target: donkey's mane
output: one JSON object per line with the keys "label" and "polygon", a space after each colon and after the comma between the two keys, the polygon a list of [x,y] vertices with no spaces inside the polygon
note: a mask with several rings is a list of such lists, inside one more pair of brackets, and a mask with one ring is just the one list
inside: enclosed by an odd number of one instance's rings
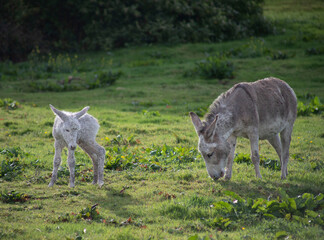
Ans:
{"label": "donkey's mane", "polygon": [[221,106],[228,97],[229,96],[231,95],[236,88],[240,87],[241,84],[237,84],[228,90],[217,97],[214,101],[209,107],[209,111],[206,114],[204,118],[205,118],[205,121],[203,121],[203,129],[204,129],[213,122],[217,114],[220,110]]}

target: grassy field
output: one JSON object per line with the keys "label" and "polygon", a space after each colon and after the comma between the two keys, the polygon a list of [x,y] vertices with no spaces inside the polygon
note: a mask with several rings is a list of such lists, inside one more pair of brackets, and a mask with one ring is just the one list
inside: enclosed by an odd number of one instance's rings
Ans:
{"label": "grassy field", "polygon": [[[324,101],[324,1],[267,1],[264,7],[265,16],[274,22],[276,34],[262,38],[251,38],[232,42],[130,47],[111,51],[89,53],[52,55],[39,53],[36,49],[27,62],[13,64],[8,62],[0,63],[0,125],[0,239],[289,239],[323,239],[324,229],[324,172],[324,116],[312,108],[315,113],[298,117],[293,132],[288,168],[289,174],[287,180],[280,180],[280,172],[276,166],[278,157],[267,141],[260,141],[260,152],[264,160],[261,170],[262,180],[256,178],[253,165],[249,163],[249,142],[243,138],[238,141],[236,153],[241,153],[237,157],[233,167],[233,178],[229,181],[221,180],[214,182],[208,177],[204,162],[197,150],[197,137],[188,114],[191,110],[203,115],[216,97],[236,83],[272,76],[285,80],[295,91],[300,101],[309,104],[315,96]],[[101,127],[97,138],[98,142],[106,148],[105,185],[101,188],[92,185],[91,161],[80,149],[76,150],[77,168],[76,186],[73,190],[68,187],[68,172],[65,150],[57,184],[52,188],[47,187],[50,180],[54,150],[51,132],[54,116],[48,104],[69,111],[79,111],[85,106],[90,106],[89,112],[99,120]],[[198,63],[218,63],[210,59],[219,59],[230,62],[233,77],[224,79],[204,78]]]}

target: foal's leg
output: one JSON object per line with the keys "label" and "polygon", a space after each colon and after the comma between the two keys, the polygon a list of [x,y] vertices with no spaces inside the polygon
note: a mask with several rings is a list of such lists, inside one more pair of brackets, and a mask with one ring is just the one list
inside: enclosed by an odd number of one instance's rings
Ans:
{"label": "foal's leg", "polygon": [[54,145],[55,149],[55,153],[53,163],[53,170],[51,180],[48,186],[51,187],[53,186],[56,181],[57,177],[57,172],[59,167],[61,163],[61,154],[64,147],[64,143],[56,140],[55,141]]}
{"label": "foal's leg", "polygon": [[88,155],[91,158],[93,165],[94,178],[92,184],[96,184],[98,180],[98,166],[97,161],[98,163],[97,156],[97,155],[94,150],[89,143],[84,142],[80,142],[79,145]]}
{"label": "foal's leg", "polygon": [[232,175],[232,167],[233,163],[234,155],[236,144],[236,137],[230,137],[228,141],[230,145],[231,148],[230,153],[228,157],[226,168],[226,172],[225,177],[226,180],[230,180]]}
{"label": "foal's leg", "polygon": [[291,136],[293,128],[293,125],[291,125],[284,129],[280,134],[281,141],[282,147],[282,151],[281,156],[282,156],[281,175],[281,179],[285,179],[288,174],[287,166],[289,159],[289,149],[291,140]]}
{"label": "foal's leg", "polygon": [[256,177],[261,178],[262,178],[259,167],[260,162],[259,151],[259,138],[258,133],[253,133],[249,135],[249,137],[251,148],[251,155],[252,161],[254,165],[256,176]]}
{"label": "foal's leg", "polygon": [[281,142],[279,136],[279,134],[277,134],[273,137],[268,139],[269,142],[273,147],[276,151],[278,155],[280,160],[281,166],[283,165],[281,154],[282,150]]}
{"label": "foal's leg", "polygon": [[87,142],[80,142],[79,144],[82,149],[89,155],[92,160],[93,163],[94,179],[92,183],[93,184],[99,183],[97,184],[100,186],[104,185],[103,178],[104,165],[105,155],[105,149],[99,145],[96,141],[91,141]]}
{"label": "foal's leg", "polygon": [[68,154],[68,158],[67,160],[69,168],[70,174],[70,186],[71,188],[75,186],[75,150],[71,150],[69,147]]}

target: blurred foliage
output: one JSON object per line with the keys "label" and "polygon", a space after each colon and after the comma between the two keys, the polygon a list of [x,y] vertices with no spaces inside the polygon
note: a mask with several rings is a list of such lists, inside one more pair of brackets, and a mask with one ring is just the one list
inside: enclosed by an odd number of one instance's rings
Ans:
{"label": "blurred foliage", "polygon": [[321,114],[324,110],[324,104],[321,103],[319,97],[311,94],[305,94],[307,95],[298,98],[297,113],[298,116],[309,116],[312,114]]}
{"label": "blurred foliage", "polygon": [[57,0],[40,1],[24,0],[14,0],[8,1],[0,0],[1,7],[0,14],[3,18],[0,22],[0,31],[7,33],[0,36],[0,60],[8,59],[14,61],[19,61],[25,58],[34,48],[39,47],[42,51],[50,49],[74,51],[81,50],[107,50],[114,47],[122,47],[131,44],[168,43],[195,42],[217,42],[232,39],[236,39],[254,35],[263,35],[273,32],[271,24],[264,19],[261,4],[264,0],[205,0],[201,1],[191,0],[187,1],[181,0],[159,0],[129,1],[113,0],[109,1],[95,0],[90,1],[80,0],[73,1],[69,0],[62,3]]}

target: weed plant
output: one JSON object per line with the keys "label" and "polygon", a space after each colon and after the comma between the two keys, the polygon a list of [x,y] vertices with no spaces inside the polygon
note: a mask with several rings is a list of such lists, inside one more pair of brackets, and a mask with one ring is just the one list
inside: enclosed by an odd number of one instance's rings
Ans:
{"label": "weed plant", "polygon": [[228,60],[223,56],[207,56],[206,58],[196,63],[196,67],[193,72],[193,73],[198,75],[203,78],[208,79],[217,79],[221,80],[225,78],[229,79],[234,77],[234,64]]}
{"label": "weed plant", "polygon": [[25,202],[31,197],[24,193],[20,193],[14,190],[12,191],[3,190],[5,191],[1,192],[0,193],[0,198],[2,202],[7,203]]}
{"label": "weed plant", "polygon": [[0,99],[0,107],[1,107],[7,110],[14,110],[18,108],[20,104],[18,104],[20,103],[10,98],[6,98],[4,99]]}
{"label": "weed plant", "polygon": [[297,110],[297,115],[300,116],[309,116],[312,114],[321,114],[324,110],[324,105],[322,104],[321,103],[319,97],[317,96],[309,97],[311,96],[306,96],[306,100],[305,98],[306,103],[301,101],[298,101]]}

